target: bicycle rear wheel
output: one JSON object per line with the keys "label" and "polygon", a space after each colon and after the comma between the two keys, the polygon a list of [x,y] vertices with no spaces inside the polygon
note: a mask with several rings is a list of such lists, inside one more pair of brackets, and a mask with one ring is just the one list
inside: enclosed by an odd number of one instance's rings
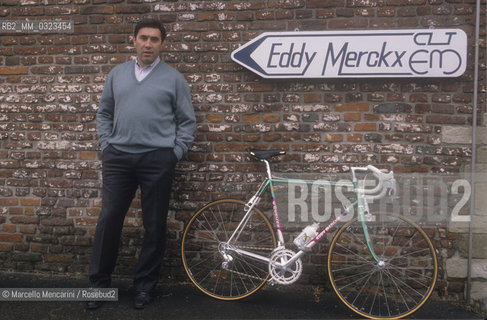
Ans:
{"label": "bicycle rear wheel", "polygon": [[[206,294],[214,298],[225,300],[234,300],[244,298],[255,292],[263,286],[269,277],[268,262],[240,254],[233,250],[226,250],[227,242],[245,214],[245,202],[237,200],[228,199],[213,202],[205,206],[195,213],[187,225],[183,234],[181,247],[183,264],[187,274],[195,286]],[[276,246],[275,234],[267,217],[259,209],[254,208],[248,221],[242,228],[240,233],[231,244],[232,248],[239,249],[268,258]]]}
{"label": "bicycle rear wheel", "polygon": [[328,258],[328,269],[330,280],[334,290],[339,297],[351,310],[365,317],[376,319],[397,319],[408,316],[420,308],[430,296],[435,286],[438,270],[436,253],[431,241],[424,231],[415,223],[401,216],[387,213],[374,213],[372,221],[366,223],[372,246],[381,263],[376,262],[368,250],[361,222],[356,217],[344,225],[335,235],[330,246]]}

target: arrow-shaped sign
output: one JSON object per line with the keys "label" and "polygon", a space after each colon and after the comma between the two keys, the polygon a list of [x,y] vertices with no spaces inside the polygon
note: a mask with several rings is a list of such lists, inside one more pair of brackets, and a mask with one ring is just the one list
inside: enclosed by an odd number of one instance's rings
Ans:
{"label": "arrow-shaped sign", "polygon": [[467,52],[467,37],[464,31],[460,29],[416,29],[412,30],[382,30],[303,32],[280,32],[264,33],[232,52],[232,60],[265,78],[337,78],[402,77],[457,77],[463,74],[466,68]]}

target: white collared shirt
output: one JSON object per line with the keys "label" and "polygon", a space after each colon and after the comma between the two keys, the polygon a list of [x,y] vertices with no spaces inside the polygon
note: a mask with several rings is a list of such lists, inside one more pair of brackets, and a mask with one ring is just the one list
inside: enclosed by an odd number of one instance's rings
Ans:
{"label": "white collared shirt", "polygon": [[135,59],[135,74],[136,78],[138,81],[142,81],[157,65],[161,60],[160,57],[157,57],[152,64],[149,65],[145,67],[140,66],[137,59]]}

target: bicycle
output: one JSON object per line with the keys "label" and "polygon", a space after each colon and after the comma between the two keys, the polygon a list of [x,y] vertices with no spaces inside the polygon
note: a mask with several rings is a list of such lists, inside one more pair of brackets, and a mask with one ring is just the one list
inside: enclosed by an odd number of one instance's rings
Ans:
{"label": "bicycle", "polygon": [[[218,200],[205,205],[192,216],[183,233],[181,248],[183,266],[192,283],[205,294],[221,300],[235,300],[244,298],[256,292],[267,282],[287,285],[293,283],[300,277],[303,268],[301,257],[312,251],[313,246],[329,232],[355,207],[359,213],[337,230],[330,244],[327,265],[328,275],[334,291],[346,306],[361,316],[376,319],[397,319],[408,316],[419,309],[430,296],[435,286],[438,273],[438,263],[435,249],[428,235],[415,223],[402,216],[389,213],[370,213],[367,202],[395,195],[396,185],[393,172],[385,173],[373,166],[351,168],[352,182],[343,183],[353,188],[356,198],[354,202],[343,210],[330,224],[318,232],[316,223],[305,228],[294,240],[299,252],[288,249],[285,243],[273,186],[277,183],[299,183],[292,179],[273,177],[268,159],[286,153],[280,150],[248,150],[249,154],[266,164],[266,177],[254,195],[246,202],[233,199]],[[257,207],[266,192],[270,192],[276,233],[269,220]],[[375,177],[376,186],[370,188],[360,187],[357,175],[370,173]],[[336,186],[343,182],[304,181],[310,183]]]}

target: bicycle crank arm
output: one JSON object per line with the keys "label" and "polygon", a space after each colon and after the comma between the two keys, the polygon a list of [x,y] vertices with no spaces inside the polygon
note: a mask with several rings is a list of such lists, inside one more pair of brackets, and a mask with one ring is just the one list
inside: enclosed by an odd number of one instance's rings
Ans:
{"label": "bicycle crank arm", "polygon": [[292,265],[303,256],[306,252],[302,250],[301,250],[295,254],[295,255],[291,257],[291,259],[287,261],[283,264],[279,264],[278,262],[279,267],[283,268],[284,269],[289,269],[291,265]]}

